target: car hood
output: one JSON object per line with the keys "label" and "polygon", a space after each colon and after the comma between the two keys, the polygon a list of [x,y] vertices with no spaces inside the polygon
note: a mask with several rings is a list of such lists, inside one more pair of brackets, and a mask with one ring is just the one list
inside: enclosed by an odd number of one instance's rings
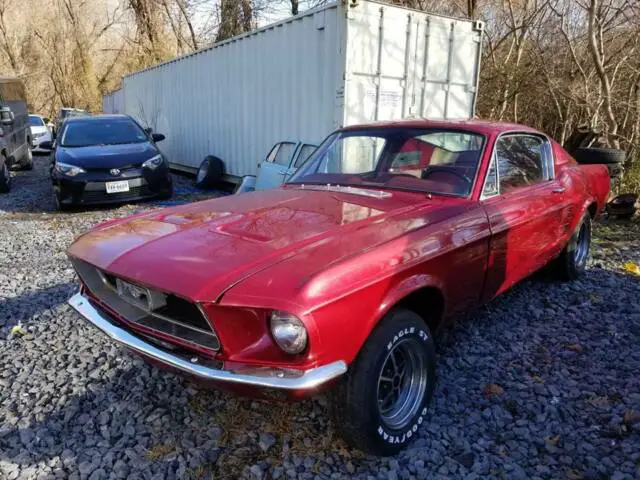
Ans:
{"label": "car hood", "polygon": [[395,194],[382,197],[302,189],[278,189],[232,196],[170,208],[102,225],[77,239],[68,251],[69,255],[83,260],[115,275],[196,301],[216,301],[227,290],[247,277],[320,244],[325,244],[339,235],[349,239],[322,261],[329,264],[406,232],[406,228],[380,228],[380,222],[392,222],[400,213],[412,211],[425,195],[413,194]]}
{"label": "car hood", "polygon": [[59,146],[56,151],[56,160],[62,162],[78,166],[87,169],[96,168],[103,169],[120,168],[136,166],[151,158],[159,153],[156,147],[149,142],[128,144],[95,146],[66,148]]}

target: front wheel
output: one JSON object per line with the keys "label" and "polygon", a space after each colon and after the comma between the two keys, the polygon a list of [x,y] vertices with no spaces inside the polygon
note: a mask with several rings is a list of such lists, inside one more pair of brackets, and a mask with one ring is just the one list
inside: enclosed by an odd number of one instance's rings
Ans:
{"label": "front wheel", "polygon": [[566,246],[560,255],[555,261],[555,266],[559,277],[564,280],[575,280],[581,276],[585,270],[590,251],[592,226],[591,223],[591,218],[588,212],[586,212],[571,236]]}
{"label": "front wheel", "polygon": [[331,406],[335,425],[347,443],[365,452],[377,455],[392,455],[403,449],[417,434],[418,428],[427,418],[427,407],[434,391],[436,357],[435,346],[430,332],[423,319],[412,311],[401,309],[395,309],[386,315],[367,340],[345,377],[332,393]]}

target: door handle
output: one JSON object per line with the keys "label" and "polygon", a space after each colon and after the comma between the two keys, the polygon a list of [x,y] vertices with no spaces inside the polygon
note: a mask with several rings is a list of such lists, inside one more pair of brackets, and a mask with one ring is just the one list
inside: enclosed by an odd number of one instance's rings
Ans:
{"label": "door handle", "polygon": [[557,187],[552,190],[553,193],[563,193],[565,192],[565,188],[563,187]]}

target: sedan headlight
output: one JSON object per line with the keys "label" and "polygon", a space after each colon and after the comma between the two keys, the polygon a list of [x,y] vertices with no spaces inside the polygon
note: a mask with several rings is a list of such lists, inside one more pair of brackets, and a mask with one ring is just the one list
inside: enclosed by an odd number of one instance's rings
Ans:
{"label": "sedan headlight", "polygon": [[307,330],[301,320],[295,316],[286,312],[280,311],[274,311],[271,315],[270,322],[271,332],[276,342],[281,349],[287,353],[292,354],[296,354],[300,353],[306,348],[308,340]]}
{"label": "sedan headlight", "polygon": [[67,176],[73,177],[86,172],[85,170],[80,167],[73,165],[60,162],[56,162],[55,169],[60,173]]}
{"label": "sedan headlight", "polygon": [[157,155],[144,162],[142,165],[143,168],[147,168],[154,169],[163,164],[164,161],[162,155]]}

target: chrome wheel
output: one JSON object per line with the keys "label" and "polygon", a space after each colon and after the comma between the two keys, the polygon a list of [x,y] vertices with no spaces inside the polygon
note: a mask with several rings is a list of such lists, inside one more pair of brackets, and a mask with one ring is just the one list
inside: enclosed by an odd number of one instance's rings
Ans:
{"label": "chrome wheel", "polygon": [[378,408],[381,419],[388,427],[396,430],[405,428],[413,419],[423,402],[426,391],[428,378],[427,369],[427,353],[423,345],[416,338],[406,338],[397,342],[389,352],[383,363],[378,380],[377,396]]}
{"label": "chrome wheel", "polygon": [[574,235],[574,242],[573,248],[574,262],[577,267],[581,268],[585,266],[588,257],[590,245],[590,227],[585,221],[581,225],[577,235]]}

